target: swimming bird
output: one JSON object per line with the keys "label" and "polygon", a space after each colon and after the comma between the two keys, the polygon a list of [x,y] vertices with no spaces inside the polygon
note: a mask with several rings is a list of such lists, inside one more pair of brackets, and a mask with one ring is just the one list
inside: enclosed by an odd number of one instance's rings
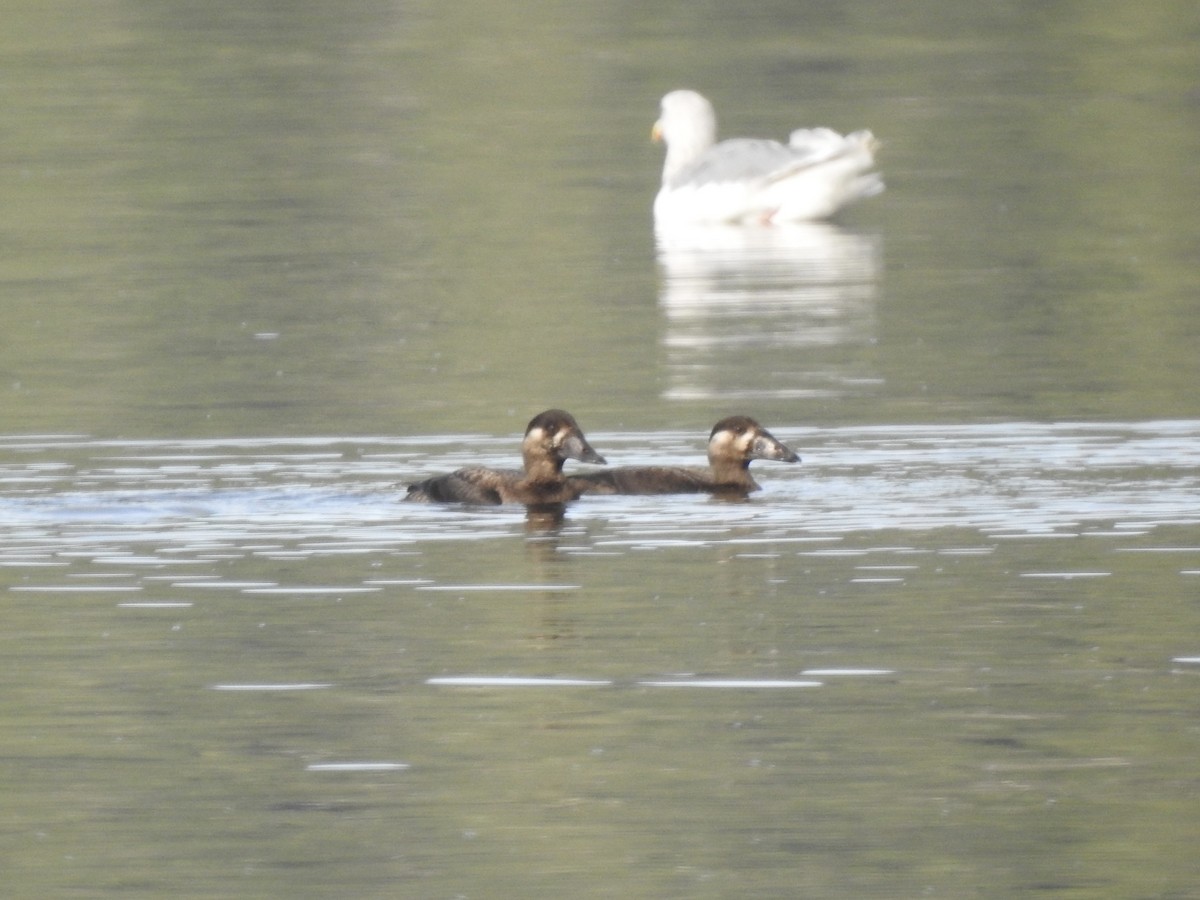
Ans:
{"label": "swimming bird", "polygon": [[477,505],[523,504],[530,507],[548,507],[576,499],[582,491],[582,487],[569,484],[562,471],[565,460],[569,458],[602,465],[606,461],[592,448],[573,416],[564,410],[550,409],[535,416],[528,424],[522,444],[523,470],[496,470],[484,467],[467,467],[445,475],[432,477],[409,486],[404,500],[414,502],[458,503]]}
{"label": "swimming bird", "polygon": [[580,486],[585,493],[602,494],[639,494],[708,493],[725,496],[742,497],[761,488],[749,473],[751,460],[766,459],[792,463],[801,461],[799,456],[753,419],[742,414],[721,419],[713,428],[708,441],[709,468],[651,466],[641,467],[621,467],[573,476],[567,480]]}
{"label": "swimming bird", "polygon": [[653,205],[657,226],[708,224],[761,224],[827,219],[852,202],[879,193],[885,188],[881,176],[873,170],[877,141],[869,130],[859,130],[845,136],[825,127],[793,131],[786,145],[773,140],[741,138],[716,142],[716,116],[710,101],[693,90],[676,90],[663,96],[660,115],[651,136],[667,144],[661,186]]}

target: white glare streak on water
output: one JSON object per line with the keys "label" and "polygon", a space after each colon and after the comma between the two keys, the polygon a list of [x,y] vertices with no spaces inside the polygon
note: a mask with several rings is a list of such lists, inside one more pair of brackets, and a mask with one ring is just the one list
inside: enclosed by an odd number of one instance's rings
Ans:
{"label": "white glare streak on water", "polygon": [[426,679],[426,684],[434,686],[493,687],[589,687],[612,685],[612,681],[604,679],[600,680],[590,679],[516,676],[443,676]]}
{"label": "white glare streak on water", "polygon": [[339,763],[317,763],[306,765],[306,771],[317,772],[342,772],[346,773],[363,772],[377,772],[402,771],[409,768],[409,764],[390,762],[341,762]]}

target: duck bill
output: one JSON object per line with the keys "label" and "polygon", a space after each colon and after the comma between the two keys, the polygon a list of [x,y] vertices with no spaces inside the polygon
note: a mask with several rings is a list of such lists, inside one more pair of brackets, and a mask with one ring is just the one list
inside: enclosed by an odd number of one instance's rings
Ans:
{"label": "duck bill", "polygon": [[662,141],[663,137],[663,132],[661,122],[655,122],[651,130],[650,135],[651,140],[657,143]]}
{"label": "duck bill", "polygon": [[581,434],[571,434],[564,440],[559,449],[560,454],[565,458],[575,459],[582,462],[602,465],[606,465],[606,460],[596,452]]}
{"label": "duck bill", "polygon": [[753,445],[751,458],[781,461],[791,463],[800,462],[800,457],[793,451],[769,433],[764,431],[758,435]]}

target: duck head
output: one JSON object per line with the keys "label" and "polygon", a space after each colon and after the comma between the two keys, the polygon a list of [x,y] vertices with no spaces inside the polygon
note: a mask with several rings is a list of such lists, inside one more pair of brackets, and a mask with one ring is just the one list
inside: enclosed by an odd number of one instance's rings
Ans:
{"label": "duck head", "polygon": [[555,473],[561,472],[564,463],[567,458],[595,464],[605,464],[606,460],[592,448],[573,416],[568,412],[557,409],[549,409],[535,416],[528,424],[522,446],[522,450],[527,472],[531,474],[544,465],[549,464]]}
{"label": "duck head", "polygon": [[722,464],[736,463],[745,469],[754,459],[765,459],[793,463],[800,461],[800,457],[750,417],[740,415],[724,418],[715,425],[710,435],[708,453],[710,462],[715,468]]}

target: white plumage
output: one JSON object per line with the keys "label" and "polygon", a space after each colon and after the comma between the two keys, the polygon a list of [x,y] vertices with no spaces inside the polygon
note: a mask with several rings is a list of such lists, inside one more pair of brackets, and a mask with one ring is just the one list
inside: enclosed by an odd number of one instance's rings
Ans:
{"label": "white plumage", "polygon": [[660,226],[695,224],[777,223],[826,219],[854,201],[879,193],[884,187],[881,176],[874,170],[876,141],[870,131],[857,131],[844,136],[825,127],[793,131],[787,145],[768,139],[733,139],[716,143],[716,118],[712,105],[700,93],[681,89],[663,96],[661,116],[654,126],[653,136],[667,144],[662,183],[654,204],[655,221]]}

